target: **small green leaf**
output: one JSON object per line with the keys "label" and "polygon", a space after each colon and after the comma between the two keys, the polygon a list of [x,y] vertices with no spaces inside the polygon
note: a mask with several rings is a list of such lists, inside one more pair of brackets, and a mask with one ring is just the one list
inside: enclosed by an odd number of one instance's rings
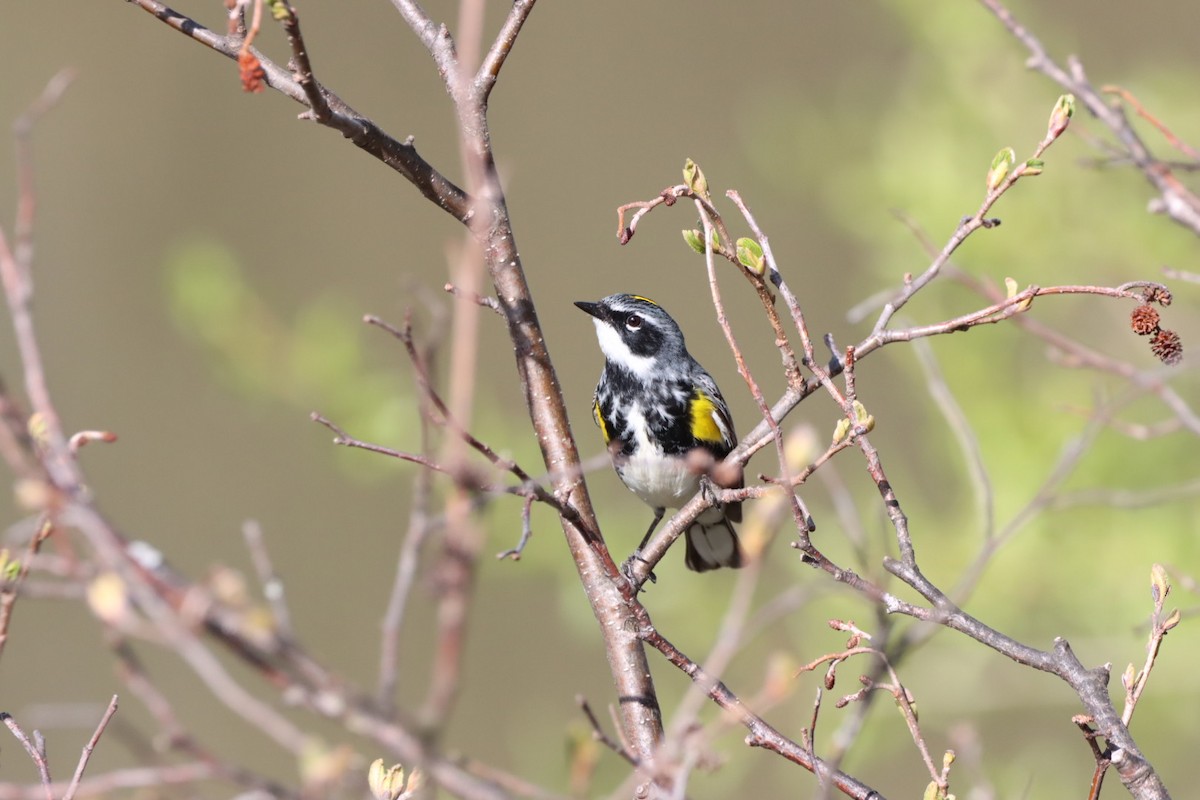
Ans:
{"label": "small green leaf", "polygon": [[686,243],[696,252],[703,255],[705,252],[705,247],[702,232],[695,229],[684,229],[681,232]]}
{"label": "small green leaf", "polygon": [[838,420],[833,434],[832,443],[835,445],[840,443],[846,439],[850,431],[850,422],[848,418],[843,417]]}
{"label": "small green leaf", "polygon": [[1044,170],[1044,161],[1037,159],[1029,159],[1024,164],[1021,173],[1022,176],[1032,176],[1041,174]]}
{"label": "small green leaf", "polygon": [[702,171],[699,167],[692,159],[688,158],[685,162],[683,173],[684,182],[691,191],[700,196],[706,199],[710,198],[709,190],[707,181]]}
{"label": "small green leaf", "polygon": [[873,415],[869,414],[861,402],[855,400],[852,405],[855,418],[855,424],[863,428],[865,433],[873,430],[875,425],[875,420]]}
{"label": "small green leaf", "polygon": [[736,240],[736,253],[739,263],[757,275],[762,275],[765,270],[765,261],[761,245],[756,240],[745,237]]}
{"label": "small green leaf", "polygon": [[1162,564],[1154,563],[1151,572],[1152,599],[1155,604],[1159,606],[1163,603],[1170,591],[1170,582],[1165,568]]}
{"label": "small green leaf", "polygon": [[991,166],[987,174],[987,188],[989,192],[995,190],[1006,178],[1015,162],[1015,151],[1010,147],[1005,147],[999,151],[993,159]]}
{"label": "small green leaf", "polygon": [[396,764],[389,767],[385,765],[383,759],[379,758],[370,765],[368,773],[368,785],[373,796],[379,800],[397,800],[405,789],[405,771],[402,765]]}

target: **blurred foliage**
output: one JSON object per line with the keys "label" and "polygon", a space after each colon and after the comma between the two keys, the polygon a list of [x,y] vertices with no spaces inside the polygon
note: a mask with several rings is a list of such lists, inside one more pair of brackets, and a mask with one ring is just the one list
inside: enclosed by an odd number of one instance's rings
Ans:
{"label": "blurred foliage", "polygon": [[[306,411],[318,410],[356,438],[414,452],[420,449],[418,408],[411,387],[404,384],[396,367],[371,366],[363,339],[370,331],[352,322],[361,316],[346,301],[327,295],[298,311],[292,320],[285,320],[249,282],[236,256],[215,240],[196,240],[175,246],[165,260],[165,275],[170,314],[181,332],[197,344],[208,357],[216,375],[230,387],[255,400],[281,403]],[[343,454],[341,463],[360,475],[389,475],[378,467],[383,460]],[[320,409],[299,407],[317,397]]]}
{"label": "blurred foliage", "polygon": [[[1059,90],[1047,80],[1027,81],[1012,41],[999,26],[978,25],[978,7],[959,5],[890,7],[912,43],[911,56],[895,66],[899,77],[882,95],[872,73],[837,74],[828,95],[815,102],[788,104],[784,87],[772,85],[753,101],[755,112],[738,116],[755,122],[742,131],[746,151],[763,175],[792,192],[820,195],[829,224],[838,227],[876,277],[873,284],[852,287],[863,297],[898,283],[902,272],[920,272],[928,262],[911,230],[890,216],[893,208],[915,222],[939,249],[962,216],[973,212],[985,195],[984,178],[995,150],[1010,144],[1024,160],[1042,135]],[[1140,175],[1128,168],[1086,169],[1079,162],[1102,155],[1086,139],[1105,136],[1093,122],[1078,114],[1067,134],[1047,151],[1045,174],[1023,180],[993,208],[1003,227],[978,232],[957,252],[953,263],[998,284],[1011,275],[1019,284],[1096,283],[1113,285],[1130,280],[1157,279],[1161,263],[1195,263],[1195,239],[1163,230],[1172,223],[1144,212],[1148,192]],[[1043,357],[1045,346],[1007,325],[934,341],[941,368],[978,437],[996,492],[998,521],[1004,522],[1033,497],[1060,453],[1082,429],[1091,410],[1117,399],[1124,384],[1106,375],[1060,368]],[[926,399],[924,374],[907,368],[885,396],[863,398],[874,411],[882,402],[924,417],[925,462],[887,453],[899,487],[926,474],[925,465],[949,483],[936,491],[938,510],[912,503],[913,495],[901,494],[923,540],[940,542],[919,552],[936,568],[947,555],[942,542],[949,537],[979,536],[977,525],[963,530],[970,494],[961,477],[961,460]],[[1104,575],[1104,553],[1120,552],[1133,527],[1170,531],[1196,508],[1195,498],[1153,509],[1073,511],[1045,516],[1024,536]],[[1105,433],[1067,486],[1141,490],[1177,484],[1193,478],[1195,441],[1183,434],[1144,442]],[[1130,305],[1093,298],[1036,301],[1030,315],[1096,349],[1153,369],[1154,361],[1126,325]],[[1131,84],[1156,86],[1156,107],[1169,110],[1171,125],[1186,133],[1200,129],[1200,119],[1188,98],[1194,90],[1148,63],[1149,75],[1129,75]],[[932,322],[984,304],[943,277],[905,309],[897,323]],[[1049,572],[1060,559],[1037,558],[1024,579],[1051,592],[1037,603],[1070,603],[1075,589]],[[848,136],[861,157],[830,164],[815,154],[795,152],[791,142]],[[1163,536],[1154,541],[1156,556],[1176,560],[1194,554],[1194,536]],[[1153,423],[1163,413],[1145,399],[1120,418]],[[871,126],[856,124],[862,107],[839,99],[848,96],[879,105]],[[899,344],[862,365],[864,375],[877,366],[875,358],[912,363]],[[977,608],[984,617],[1012,607],[1012,599],[994,595],[995,604]],[[1187,310],[1175,306],[1163,312],[1179,326],[1192,323]],[[1193,376],[1182,376],[1176,384],[1185,393],[1198,385]],[[943,471],[933,461],[955,464]]]}

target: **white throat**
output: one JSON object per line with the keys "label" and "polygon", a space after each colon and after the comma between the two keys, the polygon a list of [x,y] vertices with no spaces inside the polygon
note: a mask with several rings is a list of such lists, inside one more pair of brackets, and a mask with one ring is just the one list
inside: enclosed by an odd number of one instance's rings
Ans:
{"label": "white throat", "polygon": [[598,319],[593,319],[598,339],[602,351],[608,360],[627,369],[642,380],[650,380],[655,373],[653,357],[635,355],[612,326]]}

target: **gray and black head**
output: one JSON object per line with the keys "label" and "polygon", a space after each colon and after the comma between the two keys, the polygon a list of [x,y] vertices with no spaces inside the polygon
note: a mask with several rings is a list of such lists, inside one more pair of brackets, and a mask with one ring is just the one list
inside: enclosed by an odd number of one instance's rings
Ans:
{"label": "gray and black head", "polygon": [[575,305],[593,317],[600,346],[607,360],[612,364],[621,366],[638,376],[648,378],[661,371],[678,368],[680,359],[689,359],[682,332],[676,322],[658,304],[641,295],[613,294],[597,302],[578,301]]}

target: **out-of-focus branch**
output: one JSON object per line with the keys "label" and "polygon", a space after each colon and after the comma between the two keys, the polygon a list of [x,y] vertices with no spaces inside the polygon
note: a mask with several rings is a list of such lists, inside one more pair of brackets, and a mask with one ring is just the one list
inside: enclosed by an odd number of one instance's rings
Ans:
{"label": "out-of-focus branch", "polygon": [[1151,206],[1151,210],[1163,213],[1176,222],[1200,236],[1200,199],[1175,177],[1169,165],[1155,156],[1134,129],[1121,106],[1112,103],[1088,81],[1081,63],[1074,57],[1069,57],[1067,70],[1055,62],[1041,41],[1019,22],[1000,0],[979,0],[981,4],[997,18],[1009,33],[1029,51],[1030,57],[1025,61],[1028,67],[1042,73],[1066,90],[1074,94],[1083,104],[1117,139],[1129,159],[1160,196]]}
{"label": "out-of-focus branch", "polygon": [[19,569],[16,575],[0,584],[0,655],[2,655],[8,640],[9,628],[13,615],[16,601],[22,587],[28,576],[32,564],[42,545],[56,529],[49,517],[45,516],[39,523],[36,530],[30,538],[26,551],[26,557],[20,561]]}
{"label": "out-of-focus branch", "polygon": [[205,748],[191,735],[175,713],[170,701],[143,666],[134,649],[124,637],[111,633],[106,637],[117,663],[117,673],[129,693],[139,700],[156,722],[160,730],[159,737],[169,745],[171,752],[181,752],[210,767],[210,774],[204,777],[221,778],[246,788],[261,789],[282,800],[295,800],[300,796],[281,785],[221,759]]}
{"label": "out-of-focus branch", "polygon": [[20,742],[38,770],[41,782],[41,790],[47,800],[54,800],[54,795],[49,767],[43,741],[36,729],[32,739],[8,712],[0,712],[0,720]]}
{"label": "out-of-focus branch", "polygon": [[82,485],[82,479],[62,429],[48,388],[41,354],[35,334],[31,309],[33,287],[31,271],[33,250],[32,242],[36,205],[29,139],[35,124],[61,97],[70,79],[70,73],[61,73],[50,81],[37,101],[14,125],[18,143],[19,179],[16,246],[11,249],[4,231],[0,228],[0,276],[14,329],[25,381],[26,394],[37,421],[31,418],[30,428],[45,456],[41,461],[49,479],[59,491],[69,497],[77,494]]}
{"label": "out-of-focus branch", "polygon": [[[445,519],[440,548],[431,570],[436,601],[436,636],[432,651],[428,687],[417,717],[430,740],[436,741],[447,725],[458,696],[468,638],[467,628],[474,597],[479,559],[486,535],[472,514],[474,503],[471,490],[457,479],[445,498]],[[481,306],[461,298],[453,304],[449,351],[449,406],[438,399],[425,372],[418,378],[426,395],[446,418],[465,430],[470,427],[473,414]],[[471,293],[476,295],[482,279],[482,259],[470,240],[450,257],[453,279]],[[468,443],[459,435],[445,437],[441,444],[442,458],[458,476],[469,471]],[[481,36],[483,9],[480,3],[463,3],[459,26],[471,29]],[[419,369],[409,338],[406,346],[415,368]],[[478,195],[474,181],[469,186]],[[476,50],[476,42],[468,49]]]}
{"label": "out-of-focus branch", "polygon": [[[81,780],[76,787],[75,799],[108,796],[115,792],[140,789],[157,790],[172,786],[186,786],[219,777],[218,769],[202,761],[182,764],[122,769],[112,771]],[[46,796],[42,786],[23,787],[12,784],[0,784],[0,800],[43,800]],[[50,783],[49,790],[56,794],[67,789],[68,783]]]}
{"label": "out-of-focus branch", "polygon": [[111,700],[88,743],[84,747],[71,781],[61,800],[71,800],[76,796],[85,770],[100,738],[118,708],[118,696],[114,695]]}
{"label": "out-of-focus branch", "polygon": [[[433,472],[421,468],[413,478],[408,524],[397,560],[395,577],[381,626],[380,663],[377,687],[377,700],[386,711],[395,712],[396,692],[400,682],[400,664],[401,636],[412,591],[415,585],[420,556],[435,526],[431,515]],[[433,448],[428,396],[420,398],[420,429],[421,455],[429,457]],[[419,350],[414,346],[412,353],[416,364],[428,365],[433,359],[435,335],[429,344]]]}

